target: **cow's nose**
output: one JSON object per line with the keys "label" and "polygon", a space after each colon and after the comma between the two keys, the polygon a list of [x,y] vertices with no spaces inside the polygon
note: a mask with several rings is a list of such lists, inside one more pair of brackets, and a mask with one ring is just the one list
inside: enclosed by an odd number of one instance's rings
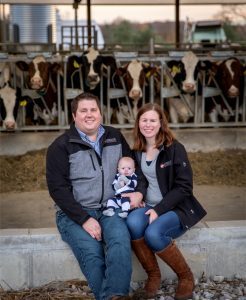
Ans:
{"label": "cow's nose", "polygon": [[184,89],[187,90],[193,90],[195,87],[196,86],[192,83],[185,83],[184,85]]}
{"label": "cow's nose", "polygon": [[140,93],[140,91],[138,90],[132,90],[132,94],[135,95],[139,95]]}
{"label": "cow's nose", "polygon": [[34,84],[41,84],[41,78],[36,77],[32,77],[34,78],[31,78],[31,83]]}
{"label": "cow's nose", "polygon": [[89,81],[97,81],[98,80],[98,76],[96,75],[90,75],[89,77],[88,75]]}
{"label": "cow's nose", "polygon": [[231,86],[229,90],[228,91],[228,95],[231,97],[237,97],[239,94],[239,89],[234,86]]}
{"label": "cow's nose", "polygon": [[7,121],[6,123],[5,121],[5,126],[7,130],[11,130],[15,129],[15,122],[11,121]]}

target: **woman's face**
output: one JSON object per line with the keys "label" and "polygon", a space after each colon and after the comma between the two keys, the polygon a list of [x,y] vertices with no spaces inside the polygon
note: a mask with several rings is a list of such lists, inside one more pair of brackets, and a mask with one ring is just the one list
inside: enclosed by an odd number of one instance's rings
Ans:
{"label": "woman's face", "polygon": [[155,138],[155,137],[158,133],[161,126],[160,121],[160,119],[158,114],[156,111],[150,110],[141,115],[140,119],[139,120],[139,129],[143,136],[147,139]]}

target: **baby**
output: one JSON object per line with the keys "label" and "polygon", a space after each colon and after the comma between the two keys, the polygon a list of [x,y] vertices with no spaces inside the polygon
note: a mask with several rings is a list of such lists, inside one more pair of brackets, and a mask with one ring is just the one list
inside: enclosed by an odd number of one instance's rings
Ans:
{"label": "baby", "polygon": [[134,192],[137,185],[137,176],[135,173],[135,165],[134,160],[130,157],[122,157],[118,163],[118,173],[116,174],[115,179],[112,184],[112,186],[115,191],[115,197],[107,201],[107,204],[103,214],[107,216],[114,216],[116,208],[121,208],[121,210],[118,214],[121,218],[126,218],[130,209],[130,201],[129,197],[123,197],[121,194],[123,193]]}

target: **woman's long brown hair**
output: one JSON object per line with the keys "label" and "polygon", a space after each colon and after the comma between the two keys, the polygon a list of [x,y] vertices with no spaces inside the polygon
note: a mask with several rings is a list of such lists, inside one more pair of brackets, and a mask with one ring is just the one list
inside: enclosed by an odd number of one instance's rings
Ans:
{"label": "woman's long brown hair", "polygon": [[159,116],[161,126],[159,131],[157,135],[156,136],[156,148],[158,148],[162,145],[168,146],[171,145],[174,139],[174,136],[168,125],[168,122],[163,110],[160,105],[159,105],[155,103],[147,103],[139,109],[136,118],[134,130],[134,141],[133,150],[138,151],[146,151],[146,140],[144,136],[142,134],[139,129],[139,121],[141,116],[148,111],[156,111]]}

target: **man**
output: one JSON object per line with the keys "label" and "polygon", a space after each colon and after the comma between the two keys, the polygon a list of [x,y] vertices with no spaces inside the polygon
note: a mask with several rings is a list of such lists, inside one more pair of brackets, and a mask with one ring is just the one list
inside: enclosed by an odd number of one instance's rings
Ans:
{"label": "man", "polygon": [[[71,107],[74,122],[69,130],[56,139],[47,150],[46,173],[49,192],[56,204],[57,210],[56,218],[57,226],[63,240],[68,243],[72,250],[97,300],[130,299],[128,295],[132,270],[131,265],[131,250],[130,237],[124,219],[120,218],[117,213],[111,217],[104,216],[102,212],[107,200],[115,195],[110,184],[114,179],[114,174],[117,170],[117,164],[120,157],[125,156],[131,156],[131,151],[124,137],[117,129],[101,125],[102,117],[98,97],[88,93],[83,93],[72,100]],[[143,181],[139,180],[137,191],[126,195],[130,197],[132,209],[140,206],[145,188]]]}

